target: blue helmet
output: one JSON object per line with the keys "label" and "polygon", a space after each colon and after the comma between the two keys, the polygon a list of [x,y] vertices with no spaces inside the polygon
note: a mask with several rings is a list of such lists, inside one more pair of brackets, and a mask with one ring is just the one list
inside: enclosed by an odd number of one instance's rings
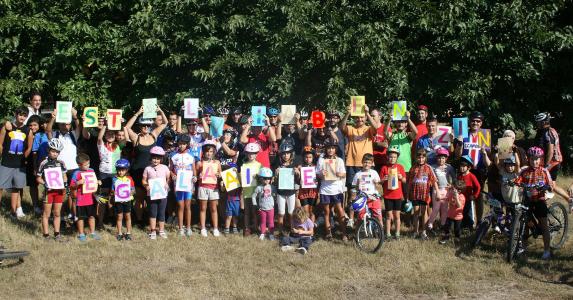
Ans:
{"label": "blue helmet", "polygon": [[271,178],[273,177],[273,173],[271,169],[264,167],[263,167],[259,170],[258,175],[259,177],[264,178]]}
{"label": "blue helmet", "polygon": [[473,166],[473,160],[470,155],[465,155],[460,158],[460,163],[466,163],[470,166]]}
{"label": "blue helmet", "polygon": [[361,211],[365,206],[367,202],[368,198],[368,196],[367,195],[363,193],[359,193],[356,197],[356,198],[352,204],[352,209],[357,212]]}
{"label": "blue helmet", "polygon": [[411,201],[407,200],[408,201],[405,201],[403,205],[402,210],[405,213],[410,213],[412,211],[413,207],[413,205]]}
{"label": "blue helmet", "polygon": [[116,169],[129,169],[130,165],[130,162],[126,159],[119,159],[115,164]]}
{"label": "blue helmet", "polygon": [[204,107],[202,113],[203,111],[203,115],[214,115],[216,114],[215,110],[212,106],[208,105]]}
{"label": "blue helmet", "polygon": [[270,116],[276,116],[280,114],[280,111],[276,108],[272,107],[268,109],[267,115]]}

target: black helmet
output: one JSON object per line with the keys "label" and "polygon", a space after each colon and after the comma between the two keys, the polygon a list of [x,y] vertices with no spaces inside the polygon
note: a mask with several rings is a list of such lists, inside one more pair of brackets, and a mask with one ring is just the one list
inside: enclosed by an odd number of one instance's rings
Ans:
{"label": "black helmet", "polygon": [[240,107],[235,107],[233,110],[233,114],[242,114],[242,111]]}
{"label": "black helmet", "polygon": [[287,142],[283,142],[280,146],[279,153],[292,152],[294,151],[294,147],[291,143]]}
{"label": "black helmet", "polygon": [[535,115],[534,118],[536,122],[545,122],[550,120],[551,119],[550,114],[545,112],[542,112]]}
{"label": "black helmet", "polygon": [[335,140],[331,138],[327,138],[324,143],[324,147],[334,146],[338,146],[338,144]]}
{"label": "black helmet", "polygon": [[470,114],[470,118],[469,118],[470,120],[475,119],[480,119],[482,121],[484,120],[484,116],[481,112],[477,111],[475,111]]}
{"label": "black helmet", "polygon": [[187,134],[179,134],[178,137],[178,142],[183,143],[188,143],[186,144],[190,143],[190,136]]}

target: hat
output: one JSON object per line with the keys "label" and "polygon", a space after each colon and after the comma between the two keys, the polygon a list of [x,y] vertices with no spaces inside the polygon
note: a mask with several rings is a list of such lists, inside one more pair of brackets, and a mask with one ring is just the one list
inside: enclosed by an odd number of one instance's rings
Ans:
{"label": "hat", "polygon": [[417,106],[418,110],[421,110],[428,111],[428,107],[422,104],[421,104]]}

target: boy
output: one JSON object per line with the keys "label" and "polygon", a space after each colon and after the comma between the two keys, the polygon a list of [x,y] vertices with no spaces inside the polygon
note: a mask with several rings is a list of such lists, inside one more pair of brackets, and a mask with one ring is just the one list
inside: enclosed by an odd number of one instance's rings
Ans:
{"label": "boy", "polygon": [[84,153],[79,153],[76,158],[76,162],[79,168],[72,174],[70,185],[72,191],[72,195],[75,200],[77,217],[77,227],[79,234],[78,239],[82,242],[88,241],[86,235],[84,232],[84,220],[88,218],[88,223],[90,231],[89,237],[95,240],[100,240],[101,238],[95,230],[95,226],[96,206],[94,205],[93,194],[92,192],[83,193],[83,185],[88,184],[94,184],[101,185],[100,181],[90,183],[86,182],[82,174],[91,173],[95,173],[93,169],[89,168],[90,164],[90,160],[88,155]]}
{"label": "boy", "polygon": [[391,224],[394,220],[395,228],[395,239],[400,240],[400,228],[401,224],[400,215],[402,207],[403,193],[403,184],[406,184],[406,174],[403,166],[397,162],[398,158],[400,155],[400,149],[396,146],[388,148],[388,164],[382,167],[380,174],[381,181],[383,185],[384,206],[386,213],[386,237],[391,238]]}
{"label": "boy", "polygon": [[[363,154],[362,163],[362,170],[356,173],[352,181],[351,202],[355,199],[357,192],[362,192],[370,196],[374,196],[367,203],[368,207],[372,212],[373,217],[377,218],[380,222],[382,224],[381,202],[379,197],[379,193],[376,189],[376,184],[380,184],[380,178],[378,173],[374,170],[372,168],[374,164],[374,156],[369,153]],[[350,214],[349,227],[352,227],[354,223],[353,216],[354,218],[354,211],[350,208]]]}
{"label": "boy", "polygon": [[[116,215],[117,240],[120,241],[124,239],[128,241],[132,241],[131,232],[131,215],[133,196],[135,192],[135,187],[134,182],[131,176],[127,175],[130,165],[129,161],[126,159],[120,159],[115,164],[117,175],[112,178],[111,192],[110,197],[114,197],[114,211]],[[122,224],[124,217],[126,222],[127,232],[124,236],[122,233]]]}
{"label": "boy", "polygon": [[[42,223],[42,231],[44,239],[49,239],[49,218],[51,213],[53,213],[54,240],[58,241],[62,241],[62,238],[60,234],[60,213],[65,193],[65,189],[50,189],[46,186],[45,191],[45,197],[43,206]],[[51,139],[48,144],[49,149],[48,151],[48,155],[39,165],[36,175],[38,184],[46,184],[46,177],[45,170],[49,168],[61,168],[63,178],[61,179],[62,183],[67,182],[65,164],[57,158],[64,147],[58,139]]]}

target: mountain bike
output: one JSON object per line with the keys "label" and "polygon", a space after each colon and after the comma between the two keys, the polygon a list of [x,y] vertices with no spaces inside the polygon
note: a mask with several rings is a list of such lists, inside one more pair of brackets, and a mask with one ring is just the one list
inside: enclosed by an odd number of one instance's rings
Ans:
{"label": "mountain bike", "polygon": [[[510,263],[514,260],[517,254],[525,251],[524,243],[530,235],[536,238],[543,234],[538,221],[533,214],[530,208],[531,200],[527,195],[534,189],[540,192],[551,191],[550,187],[541,182],[533,185],[521,185],[524,189],[522,203],[516,205],[512,223],[506,256],[507,261]],[[547,218],[548,222],[548,228],[550,235],[550,249],[560,249],[565,242],[567,237],[568,225],[567,211],[564,205],[559,202],[554,202],[549,205]],[[546,198],[551,199],[553,195],[552,193],[547,193]]]}
{"label": "mountain bike", "polygon": [[385,237],[384,231],[382,225],[379,220],[373,217],[369,204],[376,200],[381,201],[374,196],[370,196],[362,192],[360,192],[356,197],[352,204],[352,208],[358,216],[358,222],[356,226],[355,236],[354,236],[357,247],[363,251],[371,253],[377,253],[383,244]]}
{"label": "mountain bike", "polygon": [[503,234],[508,236],[511,228],[512,218],[510,213],[505,214],[503,210],[507,206],[504,202],[497,199],[490,193],[484,193],[487,197],[488,204],[490,205],[490,209],[488,213],[481,221],[476,231],[475,236],[473,240],[472,246],[475,247],[479,246],[484,238],[487,234],[490,228],[494,228],[495,232]]}

